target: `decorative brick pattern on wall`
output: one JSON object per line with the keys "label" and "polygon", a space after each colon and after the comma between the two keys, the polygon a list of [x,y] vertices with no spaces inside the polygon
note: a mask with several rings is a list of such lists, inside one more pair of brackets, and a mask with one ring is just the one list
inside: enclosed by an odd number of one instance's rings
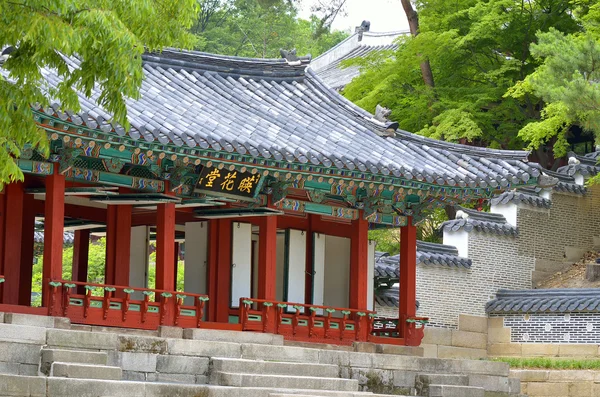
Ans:
{"label": "decorative brick pattern on wall", "polygon": [[417,267],[417,298],[420,305],[418,314],[431,318],[428,326],[456,328],[458,324],[458,315],[463,314],[479,316],[486,316],[485,305],[489,300],[494,298],[497,290],[501,288],[510,289],[522,289],[531,287],[531,275],[534,265],[532,258],[522,256],[517,254],[515,237],[511,237],[472,231],[469,235],[469,257],[473,260],[471,269],[462,269],[439,266],[429,266],[421,265]]}
{"label": "decorative brick pattern on wall", "polygon": [[559,343],[582,344],[596,344],[600,343],[600,315],[597,313],[587,313],[569,312],[567,313],[543,313],[521,314],[506,314],[490,315],[490,317],[504,317],[504,327],[511,327],[511,343]]}

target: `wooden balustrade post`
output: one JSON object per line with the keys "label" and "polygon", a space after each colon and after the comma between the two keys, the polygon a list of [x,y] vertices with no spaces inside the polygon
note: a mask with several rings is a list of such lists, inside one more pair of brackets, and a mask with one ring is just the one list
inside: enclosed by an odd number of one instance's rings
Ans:
{"label": "wooden balustrade post", "polygon": [[58,172],[58,164],[54,164],[54,173],[45,177],[46,192],[45,203],[44,226],[44,245],[43,268],[42,295],[42,303],[44,306],[48,305],[51,293],[49,281],[62,279],[62,265],[64,230],[64,209],[65,177]]}
{"label": "wooden balustrade post", "polygon": [[408,324],[407,319],[415,317],[416,313],[416,245],[417,241],[416,234],[416,228],[412,223],[412,217],[409,217],[407,226],[401,227],[400,256],[399,304],[398,330],[401,338],[404,338],[406,343],[410,340],[409,329],[414,328],[414,324]]}

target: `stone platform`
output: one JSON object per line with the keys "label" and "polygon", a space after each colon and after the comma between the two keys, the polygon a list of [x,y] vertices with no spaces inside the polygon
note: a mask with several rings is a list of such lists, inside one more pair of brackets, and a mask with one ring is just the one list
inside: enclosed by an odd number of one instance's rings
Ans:
{"label": "stone platform", "polygon": [[257,333],[164,327],[155,332],[71,325],[64,319],[12,314],[6,314],[0,324],[0,396],[71,396],[75,397],[128,396],[216,396],[266,397],[287,396],[358,396],[399,395],[431,397],[507,397],[520,395],[520,379],[509,377],[509,366],[503,363],[484,361],[422,358],[422,349],[363,344],[352,347],[323,346],[316,344],[288,345],[281,336]]}

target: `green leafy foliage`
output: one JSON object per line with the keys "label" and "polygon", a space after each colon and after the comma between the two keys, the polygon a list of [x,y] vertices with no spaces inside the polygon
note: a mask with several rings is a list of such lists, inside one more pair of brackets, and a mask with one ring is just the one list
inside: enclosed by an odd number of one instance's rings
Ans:
{"label": "green leafy foliage", "polygon": [[340,41],[347,37],[347,33],[338,31],[332,31],[322,23],[322,19],[314,14],[309,21],[297,18],[297,2],[284,0],[270,0],[266,1],[246,0],[202,0],[201,5],[203,10],[191,30],[201,38],[197,48],[203,51],[220,54],[264,58],[280,58],[280,49],[296,49],[298,55],[310,54],[315,57],[332,47]]}
{"label": "green leafy foliage", "polygon": [[[347,62],[358,64],[363,72],[343,92],[346,97],[372,112],[378,103],[392,110],[391,118],[400,124],[400,128],[435,138],[450,141],[506,149],[520,149],[529,144],[534,148],[544,144],[554,145],[558,155],[564,153],[569,126],[575,124],[589,130],[598,130],[598,120],[595,115],[598,99],[597,52],[600,15],[599,5],[593,0],[534,0],[527,2],[512,0],[421,0],[416,3],[421,31],[416,37],[406,36],[398,39],[399,49],[390,56],[378,55]],[[435,83],[433,87],[424,85],[420,65],[425,59],[430,63]]]}
{"label": "green leafy foliage", "polygon": [[[0,76],[0,184],[24,178],[13,159],[19,157],[26,143],[47,154],[48,146],[45,134],[37,128],[32,117],[30,106],[37,103],[46,106],[55,102],[60,103],[63,109],[76,111],[80,108],[76,90],[89,94],[95,84],[102,88],[98,102],[115,117],[113,121],[127,126],[125,97],[137,98],[143,77],[141,56],[145,49],[156,51],[165,46],[192,47],[197,39],[188,31],[198,10],[196,0],[158,0],[154,1],[136,0],[18,0],[0,2],[0,13],[3,27],[0,31],[0,45],[3,49],[10,46],[16,48],[2,66],[10,75],[9,80]],[[64,81],[55,88],[47,88],[41,71],[42,67],[54,67]],[[81,66],[75,69],[63,56],[77,56]]]}

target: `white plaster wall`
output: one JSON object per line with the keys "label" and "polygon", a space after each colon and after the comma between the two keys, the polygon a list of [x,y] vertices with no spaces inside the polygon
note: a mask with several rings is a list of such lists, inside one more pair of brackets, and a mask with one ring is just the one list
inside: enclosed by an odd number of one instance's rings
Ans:
{"label": "white plaster wall", "polygon": [[[146,226],[131,227],[130,259],[129,264],[130,268],[129,279],[129,286],[140,288],[147,288],[147,277],[149,257],[148,246],[149,248],[149,228]],[[136,292],[131,295],[131,299],[142,300],[144,295],[140,292]]]}
{"label": "white plaster wall", "polygon": [[[207,266],[208,244],[208,222],[187,222],[185,226],[184,286],[184,291],[193,293],[202,294],[207,294]],[[190,305],[193,304],[193,298],[186,298],[186,304]]]}
{"label": "white plaster wall", "polygon": [[513,203],[507,203],[505,204],[497,204],[499,205],[492,204],[490,208],[491,213],[499,214],[503,215],[506,219],[508,224],[517,227],[517,221],[518,205]]}
{"label": "white plaster wall", "polygon": [[448,245],[454,246],[457,248],[459,256],[467,258],[469,257],[469,233],[462,229],[458,231],[444,231],[443,236],[443,244]]}
{"label": "white plaster wall", "polygon": [[349,308],[349,288],[350,266],[350,239],[330,236],[326,236],[325,249],[324,290],[324,305],[345,308]]}

